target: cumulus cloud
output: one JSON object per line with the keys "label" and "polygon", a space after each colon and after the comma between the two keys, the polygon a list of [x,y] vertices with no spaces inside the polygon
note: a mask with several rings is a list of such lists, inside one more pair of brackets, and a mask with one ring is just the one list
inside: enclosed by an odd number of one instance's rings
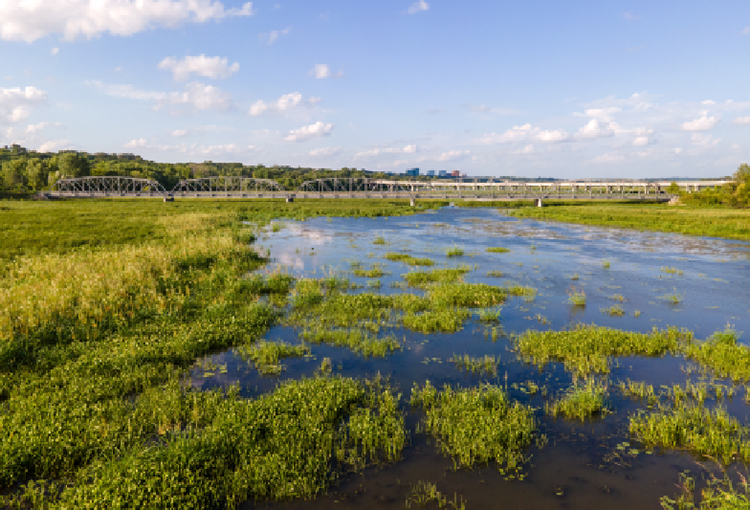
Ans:
{"label": "cumulus cloud", "polygon": [[516,154],[530,154],[534,153],[535,149],[533,144],[529,144],[513,152]]}
{"label": "cumulus cloud", "polygon": [[38,149],[38,152],[46,153],[47,152],[55,152],[66,149],[71,149],[73,145],[69,140],[50,140],[41,144]]}
{"label": "cumulus cloud", "polygon": [[51,47],[50,54],[53,56],[57,55],[59,52],[59,48],[57,47],[53,47],[52,49]]}
{"label": "cumulus cloud", "polygon": [[414,14],[420,12],[429,10],[429,4],[424,0],[418,0],[410,6],[407,12],[410,14]]}
{"label": "cumulus cloud", "polygon": [[614,136],[615,132],[614,130],[610,128],[609,123],[605,125],[601,124],[597,118],[592,118],[585,126],[581,127],[575,137],[576,139],[589,140],[600,138],[605,138]]}
{"label": "cumulus cloud", "polygon": [[234,143],[213,145],[195,144],[189,144],[185,143],[173,145],[165,144],[161,144],[154,141],[143,138],[138,138],[128,142],[123,146],[128,149],[142,149],[161,151],[169,151],[182,153],[191,156],[198,156],[202,157],[213,156],[232,156],[257,152],[257,148],[252,145],[239,145]]}
{"label": "cumulus cloud", "polygon": [[714,147],[719,143],[721,139],[716,139],[711,135],[704,134],[698,133],[693,133],[691,137],[691,142],[694,146],[706,148]]}
{"label": "cumulus cloud", "polygon": [[284,140],[298,142],[305,141],[313,138],[329,136],[334,126],[330,123],[325,123],[321,121],[316,122],[316,123],[302,127],[298,129],[290,131]]}
{"label": "cumulus cloud", "polygon": [[335,78],[339,78],[343,77],[344,72],[340,69],[337,73],[333,74],[331,70],[327,64],[315,64],[314,68],[310,70],[309,74],[315,78],[318,79]]}
{"label": "cumulus cloud", "polygon": [[233,104],[231,94],[217,87],[196,82],[187,83],[183,92],[164,92],[140,90],[128,84],[105,84],[97,80],[85,82],[109,96],[146,101],[154,103],[153,108],[157,110],[170,106],[175,107],[183,106],[197,110],[214,110],[225,111],[230,109]]}
{"label": "cumulus cloud", "polygon": [[442,153],[437,159],[437,161],[444,162],[451,161],[463,158],[469,154],[469,150],[452,150],[447,152]]}
{"label": "cumulus cloud", "polygon": [[646,136],[639,136],[634,139],[632,143],[633,146],[644,146],[649,144],[649,138]]}
{"label": "cumulus cloud", "polygon": [[81,37],[92,38],[108,32],[115,35],[126,36],[157,27],[174,27],[186,22],[200,23],[235,16],[248,16],[253,14],[252,2],[244,3],[241,8],[226,8],[222,2],[214,0],[4,0],[1,5],[0,36],[3,40],[16,40],[31,42],[51,34],[62,34],[67,41]]}
{"label": "cumulus cloud", "polygon": [[334,156],[340,153],[340,147],[326,147],[324,148],[320,148],[314,149],[309,152],[309,155],[314,157],[327,156]]}
{"label": "cumulus cloud", "polygon": [[282,30],[273,30],[269,32],[265,33],[259,34],[259,39],[269,45],[271,45],[277,41],[280,37],[286,35],[291,31],[291,27],[287,27]]}
{"label": "cumulus cloud", "polygon": [[14,123],[24,120],[30,115],[32,107],[41,105],[46,103],[48,94],[44,91],[32,86],[28,86],[24,88],[17,87],[15,88],[4,88],[0,87],[0,122],[4,121]]}
{"label": "cumulus cloud", "polygon": [[359,152],[355,154],[355,158],[369,157],[373,157],[385,154],[411,154],[417,152],[418,149],[416,145],[411,144],[403,147],[390,147],[369,149],[369,150]]}
{"label": "cumulus cloud", "polygon": [[570,134],[562,130],[543,130],[538,127],[533,127],[528,123],[520,126],[515,126],[501,134],[492,133],[484,135],[479,141],[480,144],[488,144],[529,141],[535,141],[547,143],[557,143],[567,141],[571,139]]}
{"label": "cumulus cloud", "polygon": [[681,125],[681,128],[686,131],[704,131],[712,129],[720,122],[721,118],[719,117],[709,117],[704,114],[703,116],[695,119],[691,121],[685,122]]}
{"label": "cumulus cloud", "polygon": [[227,58],[222,58],[218,56],[212,57],[207,57],[202,54],[198,56],[186,56],[183,60],[178,60],[174,57],[167,57],[158,64],[158,69],[166,69],[172,71],[174,80],[177,81],[184,81],[190,78],[191,74],[214,79],[219,79],[228,78],[234,73],[239,71],[239,63],[236,62],[230,65]]}
{"label": "cumulus cloud", "polygon": [[312,97],[306,100],[303,97],[298,91],[292,93],[283,95],[277,100],[268,103],[262,100],[255,102],[251,107],[248,113],[252,116],[258,116],[267,113],[287,113],[299,107],[309,107],[313,106],[322,100],[316,97]]}
{"label": "cumulus cloud", "polygon": [[750,116],[747,116],[743,117],[739,117],[734,120],[734,123],[742,125],[745,125],[750,124]]}

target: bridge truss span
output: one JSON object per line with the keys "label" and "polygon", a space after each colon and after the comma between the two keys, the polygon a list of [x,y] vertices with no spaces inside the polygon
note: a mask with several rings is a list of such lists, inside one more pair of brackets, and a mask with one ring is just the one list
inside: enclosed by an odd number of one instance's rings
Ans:
{"label": "bridge truss span", "polygon": [[52,188],[52,194],[63,197],[100,197],[117,196],[152,197],[163,196],[168,193],[164,187],[155,180],[129,177],[111,176],[89,176],[77,178],[63,178],[55,182]]}
{"label": "bridge truss span", "polygon": [[184,197],[238,197],[261,198],[265,197],[274,198],[287,197],[289,193],[282,188],[276,181],[269,179],[260,179],[244,177],[222,176],[220,177],[212,177],[182,180],[171,190],[170,195]]}

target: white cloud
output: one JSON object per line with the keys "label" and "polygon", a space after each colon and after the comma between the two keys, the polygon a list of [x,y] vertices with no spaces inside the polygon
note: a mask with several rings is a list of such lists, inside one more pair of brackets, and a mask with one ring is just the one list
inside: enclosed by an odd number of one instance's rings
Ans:
{"label": "white cloud", "polygon": [[329,67],[325,64],[316,64],[314,68],[310,73],[313,73],[316,79],[324,79],[330,77],[330,71]]}
{"label": "white cloud", "polygon": [[252,2],[244,3],[241,8],[226,8],[221,1],[212,0],[3,0],[0,6],[0,38],[4,40],[16,40],[31,42],[51,34],[62,34],[66,40],[73,40],[79,37],[92,38],[107,32],[115,35],[126,36],[157,27],[174,27],[186,22],[200,23],[235,16],[248,16],[253,14]]}
{"label": "white cloud", "polygon": [[632,143],[633,146],[644,146],[649,144],[649,138],[646,136],[639,136],[634,139]]}
{"label": "white cloud", "polygon": [[62,125],[61,123],[57,122],[50,122],[44,121],[36,124],[32,124],[27,126],[26,131],[25,129],[26,134],[33,136],[42,130],[48,127],[53,126],[58,127]]}
{"label": "white cloud", "polygon": [[681,148],[674,148],[673,151],[675,154],[679,154],[684,150]]}
{"label": "white cloud", "polygon": [[179,129],[177,130],[173,130],[170,135],[177,138],[180,137],[184,137],[188,135],[188,130],[186,129]]}
{"label": "white cloud", "polygon": [[529,144],[513,152],[516,154],[530,154],[534,153],[535,149],[533,144]]}
{"label": "white cloud", "polygon": [[187,56],[183,59],[178,61],[173,57],[167,57],[158,64],[158,69],[167,69],[172,71],[174,80],[179,81],[184,81],[190,78],[190,74],[215,79],[227,78],[239,70],[239,63],[236,62],[230,65],[227,58],[215,57],[207,57],[202,54],[198,56]]}
{"label": "white cloud", "polygon": [[705,113],[702,117],[694,119],[693,121],[684,122],[681,126],[682,129],[686,131],[704,131],[712,129],[716,126],[721,119],[720,117],[708,117]]}
{"label": "white cloud", "polygon": [[267,113],[287,113],[299,107],[311,107],[320,102],[320,98],[314,97],[304,100],[302,95],[298,92],[282,95],[278,100],[268,103],[262,100],[255,102],[251,107],[248,113],[252,116],[258,116]]}
{"label": "white cloud", "polygon": [[278,40],[280,36],[286,35],[291,31],[291,27],[287,27],[282,30],[273,30],[269,32],[265,33],[259,34],[259,39],[269,45],[271,45]]}
{"label": "white cloud", "polygon": [[0,122],[5,121],[13,123],[26,119],[30,114],[30,108],[44,104],[47,100],[47,93],[44,91],[32,86],[28,86],[24,88],[4,88],[0,87]]}
{"label": "white cloud", "polygon": [[56,152],[60,150],[72,148],[72,143],[68,140],[50,140],[41,144],[38,149],[38,152]]}
{"label": "white cloud", "polygon": [[340,147],[326,147],[322,148],[314,149],[309,152],[309,155],[314,157],[327,156],[334,156],[340,153]]}
{"label": "white cloud", "polygon": [[53,47],[52,49],[51,47],[50,54],[53,56],[57,55],[59,52],[59,48],[57,47]]}
{"label": "white cloud", "polygon": [[355,154],[355,158],[370,157],[374,157],[385,154],[409,154],[416,153],[418,149],[416,145],[410,144],[412,145],[407,145],[401,148],[393,147],[379,148],[371,149],[364,151],[359,152]]}
{"label": "white cloud", "polygon": [[295,130],[290,131],[284,140],[299,142],[318,137],[330,136],[333,126],[331,123],[326,123],[319,121],[314,124],[308,125]]}
{"label": "white cloud", "polygon": [[585,126],[581,127],[575,137],[578,139],[591,140],[599,138],[605,138],[614,136],[614,130],[610,128],[609,123],[605,126],[600,124],[598,118],[592,118]]}
{"label": "white cloud", "polygon": [[750,116],[747,116],[743,117],[739,117],[734,120],[734,123],[737,124],[743,125],[750,124]]}
{"label": "white cloud", "polygon": [[142,148],[147,146],[148,145],[148,141],[144,138],[139,138],[141,139],[135,139],[130,141],[123,145],[126,148],[132,149],[137,148]]}
{"label": "white cloud", "polygon": [[486,134],[477,142],[481,144],[489,144],[515,142],[534,141],[549,143],[555,143],[571,140],[570,134],[562,130],[542,130],[538,127],[533,127],[528,123],[523,125],[514,127],[499,135],[495,133]]}
{"label": "white cloud", "polygon": [[691,141],[694,146],[707,148],[717,146],[721,139],[714,139],[712,135],[708,135],[699,133],[693,133],[691,137]]}
{"label": "white cloud", "polygon": [[437,159],[437,161],[444,162],[451,161],[463,158],[469,154],[469,150],[452,150],[447,152],[442,153]]}
{"label": "white cloud", "polygon": [[407,12],[410,14],[414,14],[420,12],[429,10],[429,4],[424,0],[418,0],[410,6]]}
{"label": "white cloud", "polygon": [[187,83],[183,92],[164,92],[139,90],[128,84],[120,84],[108,85],[96,80],[85,82],[97,88],[107,95],[124,98],[154,102],[153,109],[158,110],[166,106],[186,106],[198,110],[213,110],[226,111],[232,107],[232,99],[230,94],[217,87],[196,82]]}

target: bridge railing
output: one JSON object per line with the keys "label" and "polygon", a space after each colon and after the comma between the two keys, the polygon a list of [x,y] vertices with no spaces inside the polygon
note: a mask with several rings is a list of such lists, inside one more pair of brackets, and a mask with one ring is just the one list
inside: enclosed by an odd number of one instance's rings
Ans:
{"label": "bridge railing", "polygon": [[76,178],[65,178],[57,180],[52,187],[52,193],[61,196],[89,196],[93,197],[108,196],[162,196],[168,193],[164,187],[155,180],[129,177],[109,176],[88,176]]}
{"label": "bridge railing", "polygon": [[284,190],[276,181],[269,179],[260,179],[244,177],[226,176],[182,180],[170,191],[171,196],[241,196],[254,197],[284,195],[288,195],[289,192]]}

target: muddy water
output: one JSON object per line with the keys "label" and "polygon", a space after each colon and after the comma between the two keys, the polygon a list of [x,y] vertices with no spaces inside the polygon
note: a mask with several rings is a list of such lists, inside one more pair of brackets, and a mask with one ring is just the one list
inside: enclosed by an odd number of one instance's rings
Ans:
{"label": "muddy water", "polygon": [[[645,405],[621,397],[613,387],[609,399],[615,414],[584,424],[548,418],[542,411],[546,396],[528,394],[522,387],[528,380],[547,387],[551,395],[571,384],[571,375],[555,364],[540,370],[517,360],[506,335],[531,329],[563,329],[580,322],[642,332],[674,326],[693,330],[699,339],[730,326],[746,334],[740,340],[750,341],[750,244],[675,235],[517,220],[492,209],[444,209],[405,218],[319,218],[302,222],[285,222],[280,232],[268,231],[259,244],[275,261],[262,271],[284,271],[303,278],[345,273],[357,262],[365,269],[379,263],[388,274],[379,279],[380,289],[366,288],[377,284],[365,278],[348,277],[364,287],[356,292],[406,292],[395,285],[411,267],[382,258],[388,252],[402,252],[435,260],[435,268],[471,265],[465,281],[501,285],[519,284],[539,289],[532,302],[511,297],[500,309],[503,332],[494,341],[486,325],[470,319],[458,333],[425,335],[402,330],[393,331],[405,347],[384,359],[359,357],[346,349],[312,345],[313,358],[284,359],[285,371],[278,377],[263,377],[231,350],[205,360],[226,367],[205,378],[200,367],[192,372],[194,386],[204,388],[221,387],[239,382],[246,396],[255,396],[271,390],[282,380],[312,375],[323,357],[331,358],[335,373],[358,378],[386,374],[408,400],[412,385],[430,380],[434,385],[473,386],[488,380],[506,387],[513,398],[537,407],[541,431],[549,438],[547,446],[532,449],[533,458],[525,481],[505,480],[492,464],[475,470],[455,470],[452,461],[441,454],[432,439],[414,432],[419,414],[406,414],[412,440],[400,462],[346,477],[329,495],[310,501],[263,505],[257,507],[302,508],[403,508],[412,485],[421,480],[434,483],[445,496],[463,498],[467,508],[649,508],[658,508],[661,495],[674,495],[680,471],[702,471],[693,456],[679,452],[616,447],[631,439],[627,432],[627,415]],[[666,356],[660,359],[622,358],[609,376],[611,386],[624,379],[642,380],[655,385],[681,383],[694,375],[686,374],[686,360]],[[501,361],[497,377],[489,378],[462,374],[448,361],[453,354],[498,355]],[[749,408],[742,392],[726,405],[733,414],[747,422]],[[266,339],[298,342],[296,330],[280,326],[269,330]],[[588,300],[584,309],[568,303],[570,292],[585,291]],[[464,250],[464,256],[447,258],[446,251],[456,246]],[[603,310],[619,304],[624,316],[611,316]],[[508,247],[510,253],[487,253],[486,247]],[[387,245],[372,244],[377,237],[385,238]],[[680,296],[676,305],[667,297]]]}

